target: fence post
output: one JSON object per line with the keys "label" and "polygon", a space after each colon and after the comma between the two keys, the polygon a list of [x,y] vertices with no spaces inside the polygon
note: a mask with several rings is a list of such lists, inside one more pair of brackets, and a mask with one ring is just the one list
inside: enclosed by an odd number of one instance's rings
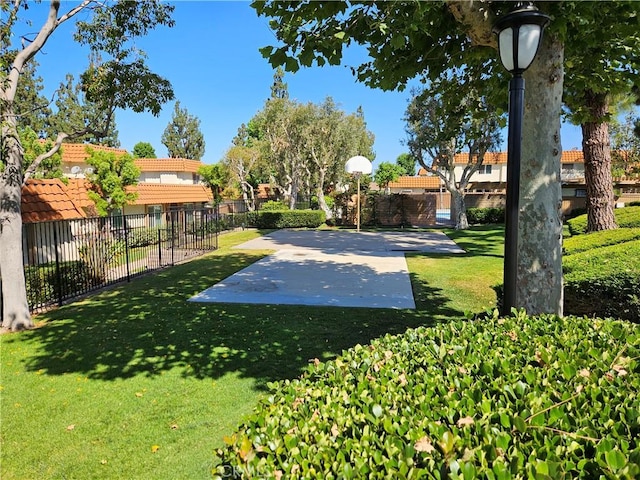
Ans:
{"label": "fence post", "polygon": [[126,218],[123,214],[121,218],[122,218],[124,226],[125,251],[126,264],[126,268],[127,282],[130,282],[130,261],[129,252],[128,233],[127,222]]}
{"label": "fence post", "polygon": [[162,254],[162,244],[161,233],[162,229],[160,227],[158,230],[158,267],[162,266],[162,258],[161,260]]}
{"label": "fence post", "polygon": [[63,300],[63,295],[62,280],[60,264],[58,246],[58,235],[57,233],[59,222],[51,223],[53,229],[54,243],[55,258],[56,266],[56,280],[58,291],[58,306],[62,306]]}
{"label": "fence post", "polygon": [[175,234],[175,223],[177,216],[176,217],[176,212],[172,212],[171,215],[171,265],[174,265],[174,254]]}

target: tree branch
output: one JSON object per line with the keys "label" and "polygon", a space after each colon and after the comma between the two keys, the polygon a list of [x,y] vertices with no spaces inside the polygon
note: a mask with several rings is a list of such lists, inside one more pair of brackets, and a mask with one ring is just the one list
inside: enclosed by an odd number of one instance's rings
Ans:
{"label": "tree branch", "polygon": [[480,46],[485,46],[497,49],[497,40],[492,32],[492,27],[495,19],[486,2],[469,0],[462,1],[456,0],[447,0],[447,7],[454,17],[464,28],[473,45]]}
{"label": "tree branch", "polygon": [[34,174],[41,162],[51,157],[57,153],[61,147],[62,143],[69,135],[64,132],[59,133],[53,146],[50,150],[38,156],[31,164],[24,173],[23,177],[22,186],[25,186],[29,178]]}

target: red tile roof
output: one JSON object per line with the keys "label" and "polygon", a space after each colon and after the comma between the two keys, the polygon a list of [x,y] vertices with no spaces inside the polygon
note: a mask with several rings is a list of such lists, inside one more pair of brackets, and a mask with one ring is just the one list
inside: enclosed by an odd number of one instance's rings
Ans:
{"label": "red tile roof", "polygon": [[63,220],[84,218],[86,216],[81,206],[70,196],[66,185],[59,179],[30,179],[22,189],[22,219],[24,223],[32,223],[56,220]]}
{"label": "red tile roof", "polygon": [[118,155],[122,155],[128,153],[127,150],[104,146],[99,145],[87,144],[63,143],[61,148],[62,150],[62,163],[84,163],[89,156],[90,156],[86,149],[89,148],[95,151],[101,151],[112,152]]}
{"label": "red tile roof", "polygon": [[212,201],[213,197],[210,189],[202,185],[157,184],[151,183],[140,183],[130,190],[138,192],[138,197],[134,203],[138,205],[162,204],[173,203],[195,203]]}
{"label": "red tile roof", "polygon": [[401,176],[394,182],[389,182],[389,188],[396,188],[394,189],[402,188],[407,189],[411,188],[434,189],[439,188],[440,184],[440,179],[436,176],[428,176],[425,175],[421,176]]}
{"label": "red tile roof", "polygon": [[170,158],[168,159],[136,159],[135,162],[136,166],[143,172],[189,172],[196,173],[200,167],[204,165],[201,161],[178,158]]}
{"label": "red tile roof", "polygon": [[87,192],[90,187],[90,183],[85,178],[68,178],[67,192],[74,201],[77,204],[86,212],[91,216],[97,216],[97,211],[93,202],[88,196]]}
{"label": "red tile roof", "polygon": [[[561,163],[582,163],[584,162],[582,150],[567,150],[562,152]],[[507,163],[507,152],[497,152],[495,153],[491,152],[486,154],[483,164],[490,164],[494,165]],[[468,161],[468,153],[460,153],[455,155],[453,163],[465,165]],[[421,176],[427,174],[425,168],[420,168],[418,175]]]}

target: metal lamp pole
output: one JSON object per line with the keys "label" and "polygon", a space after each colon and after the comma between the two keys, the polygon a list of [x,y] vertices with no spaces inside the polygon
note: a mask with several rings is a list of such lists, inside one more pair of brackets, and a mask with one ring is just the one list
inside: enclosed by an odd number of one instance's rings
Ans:
{"label": "metal lamp pole", "polygon": [[543,30],[551,19],[541,12],[530,2],[518,2],[514,10],[498,19],[493,30],[497,34],[501,60],[504,66],[512,75],[509,86],[508,152],[507,157],[507,187],[505,217],[504,285],[503,309],[502,313],[508,315],[513,307],[517,307],[519,207],[520,175],[522,132],[522,125],[524,110],[524,98],[525,82],[522,74],[533,62],[542,39]]}
{"label": "metal lamp pole", "polygon": [[509,314],[512,307],[516,307],[516,296],[518,256],[519,201],[522,125],[524,109],[524,97],[525,83],[521,74],[514,74],[509,83],[509,111],[507,167],[507,184],[505,218],[505,233],[504,272],[503,283],[504,287],[503,314]]}

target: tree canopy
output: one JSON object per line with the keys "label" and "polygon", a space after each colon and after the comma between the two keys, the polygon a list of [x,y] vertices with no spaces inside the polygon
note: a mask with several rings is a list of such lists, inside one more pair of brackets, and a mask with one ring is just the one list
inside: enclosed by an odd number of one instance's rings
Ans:
{"label": "tree canopy", "polygon": [[204,156],[205,148],[204,136],[200,129],[200,121],[197,117],[190,114],[186,108],[180,108],[180,102],[176,101],[172,118],[163,133],[161,141],[167,148],[169,157],[174,158],[181,158],[199,160]]}
{"label": "tree canopy", "polygon": [[[23,183],[38,172],[41,164],[54,156],[59,150],[64,140],[107,128],[117,108],[130,109],[136,112],[148,111],[155,115],[159,114],[162,104],[173,98],[173,91],[169,82],[151,71],[145,63],[145,56],[136,45],[136,39],[157,26],[173,26],[171,17],[174,7],[158,0],[149,0],[137,2],[102,2],[95,0],[71,2],[50,1],[46,14],[40,20],[26,21],[24,13],[29,7],[27,0],[16,0],[12,2],[0,2],[0,115],[1,123],[0,150],[0,277],[11,278],[11,282],[2,282],[2,327],[11,330],[30,328],[33,324],[29,311],[22,257],[22,220],[20,210]],[[80,132],[58,132],[50,150],[39,155],[26,168],[24,152],[18,129],[21,104],[16,98],[27,69],[34,65],[34,59],[58,28],[68,22],[76,22],[75,40],[81,44],[89,46],[93,57],[106,60],[91,64],[81,78],[82,90],[87,101],[95,103],[99,112],[104,112],[107,120],[106,125],[88,125]],[[14,39],[20,39],[19,43],[11,44]]]}
{"label": "tree canopy", "polygon": [[92,149],[87,147],[90,156],[85,162],[93,168],[93,173],[86,174],[91,185],[88,195],[95,204],[99,215],[106,216],[117,210],[121,210],[124,206],[133,202],[137,197],[137,193],[126,189],[127,187],[136,185],[141,171],[136,167],[133,156],[128,154],[116,155],[115,153]]}
{"label": "tree canopy", "polygon": [[153,147],[150,142],[139,142],[134,145],[132,152],[134,158],[144,158],[155,159],[156,157],[155,149]]}

